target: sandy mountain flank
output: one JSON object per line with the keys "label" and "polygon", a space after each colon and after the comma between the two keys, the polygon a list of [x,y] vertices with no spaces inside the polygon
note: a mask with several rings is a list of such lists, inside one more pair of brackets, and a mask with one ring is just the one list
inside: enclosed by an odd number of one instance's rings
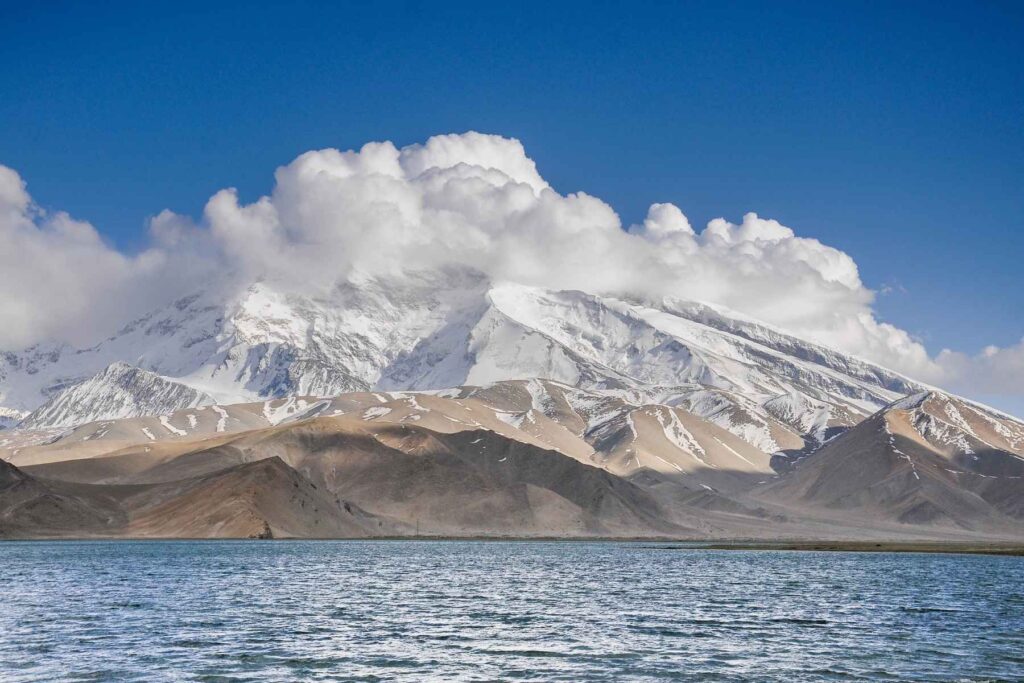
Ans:
{"label": "sandy mountain flank", "polygon": [[[937,392],[922,392],[897,401],[858,421],[834,414],[802,425],[787,420],[782,400],[756,424],[709,417],[692,400],[652,402],[649,394],[635,396],[616,390],[587,390],[548,380],[512,380],[429,392],[355,392],[330,398],[296,397],[256,403],[191,407],[157,416],[102,420],[68,428],[9,431],[0,453],[0,535],[7,537],[325,537],[411,536],[615,537],[752,539],[1019,540],[1024,534],[1024,425],[998,413]],[[762,448],[765,435],[792,447],[790,453]],[[737,419],[743,403],[736,401],[723,405]],[[705,401],[718,401],[718,394],[709,390]]]}

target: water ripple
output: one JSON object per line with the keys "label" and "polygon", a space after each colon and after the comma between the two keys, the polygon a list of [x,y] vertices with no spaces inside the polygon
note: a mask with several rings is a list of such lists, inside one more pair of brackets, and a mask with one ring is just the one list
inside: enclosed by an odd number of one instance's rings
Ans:
{"label": "water ripple", "polygon": [[1004,557],[867,553],[723,552],[681,548],[667,552],[651,544],[595,543],[403,542],[164,542],[0,543],[0,679],[6,681],[339,681],[503,680],[864,681],[1024,680],[1024,559]]}

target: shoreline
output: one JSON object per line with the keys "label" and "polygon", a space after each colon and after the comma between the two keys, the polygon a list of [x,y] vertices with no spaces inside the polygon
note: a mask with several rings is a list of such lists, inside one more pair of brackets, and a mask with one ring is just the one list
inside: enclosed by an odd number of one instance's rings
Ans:
{"label": "shoreline", "polygon": [[991,542],[899,541],[883,541],[879,542],[865,541],[779,541],[777,542],[711,542],[705,548],[711,550],[734,551],[779,551],[812,552],[911,553],[988,555],[1011,556],[1024,556],[1024,544]]}
{"label": "shoreline", "polygon": [[722,540],[645,537],[533,537],[511,536],[388,536],[337,538],[300,538],[294,537],[262,538],[137,538],[116,536],[0,538],[0,547],[7,543],[47,543],[96,543],[100,542],[141,543],[292,542],[480,542],[551,543],[614,543],[644,545],[656,550],[765,551],[909,553],[994,555],[1003,556],[1024,556],[1024,542],[912,541],[790,540]]}

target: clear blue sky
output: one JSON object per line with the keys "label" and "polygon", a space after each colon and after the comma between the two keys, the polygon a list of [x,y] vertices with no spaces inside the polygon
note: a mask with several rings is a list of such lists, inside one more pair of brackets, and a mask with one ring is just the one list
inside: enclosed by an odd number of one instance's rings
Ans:
{"label": "clear blue sky", "polygon": [[195,215],[215,190],[234,185],[248,201],[270,190],[274,168],[310,148],[358,146],[376,138],[413,143],[436,133],[475,130],[519,137],[547,179],[561,192],[583,190],[611,202],[627,224],[641,218],[652,201],[676,202],[697,226],[720,214],[735,221],[751,209],[852,254],[869,287],[891,289],[876,305],[882,317],[920,336],[933,353],[945,345],[973,353],[985,344],[1010,345],[1024,336],[1024,6],[1013,2],[789,3],[522,3],[288,4],[96,3],[0,3],[0,161],[21,172],[37,202],[93,222],[111,242],[128,251],[145,244],[144,220],[164,208]]}

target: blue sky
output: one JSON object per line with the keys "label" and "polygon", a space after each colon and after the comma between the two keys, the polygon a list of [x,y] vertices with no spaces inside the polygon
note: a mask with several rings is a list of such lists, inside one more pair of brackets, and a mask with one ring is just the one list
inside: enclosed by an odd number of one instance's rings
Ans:
{"label": "blue sky", "polygon": [[0,161],[23,175],[36,201],[90,221],[116,246],[129,251],[145,245],[145,220],[165,207],[196,216],[214,191],[234,185],[246,201],[270,190],[274,168],[310,148],[358,146],[371,139],[419,142],[434,134],[472,129],[520,138],[546,179],[560,192],[583,190],[612,204],[626,224],[640,220],[652,201],[674,202],[699,226],[717,215],[736,221],[753,210],[851,254],[868,286],[883,292],[875,306],[881,317],[917,334],[933,353],[946,346],[972,353],[987,344],[1012,345],[1024,335],[1024,7],[1018,3],[718,3],[444,4],[221,5],[175,4],[0,4]]}

